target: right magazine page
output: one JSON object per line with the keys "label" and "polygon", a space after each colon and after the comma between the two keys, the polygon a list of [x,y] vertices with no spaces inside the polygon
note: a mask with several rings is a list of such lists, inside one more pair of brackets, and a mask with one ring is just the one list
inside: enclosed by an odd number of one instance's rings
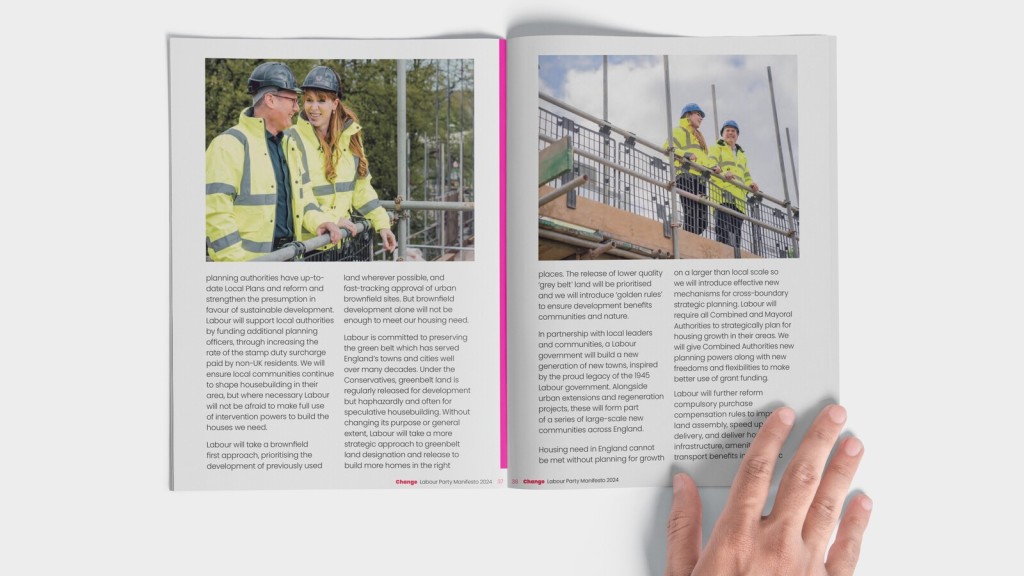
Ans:
{"label": "right magazine page", "polygon": [[[507,206],[509,465],[509,485],[528,489],[670,485],[673,472],[686,471],[704,486],[727,486],[766,415],[782,404],[805,416],[838,399],[836,226],[835,39],[830,37],[679,38],[571,37],[519,37],[508,40],[508,183]],[[795,446],[791,441],[778,456],[784,464]]]}

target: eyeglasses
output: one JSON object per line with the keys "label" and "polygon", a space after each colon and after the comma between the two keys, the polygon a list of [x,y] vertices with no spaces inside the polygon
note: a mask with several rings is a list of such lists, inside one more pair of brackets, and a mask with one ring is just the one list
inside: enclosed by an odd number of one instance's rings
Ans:
{"label": "eyeglasses", "polygon": [[290,101],[292,106],[297,106],[298,98],[297,96],[295,97],[286,96],[281,93],[275,92],[271,93],[276,97],[288,100]]}

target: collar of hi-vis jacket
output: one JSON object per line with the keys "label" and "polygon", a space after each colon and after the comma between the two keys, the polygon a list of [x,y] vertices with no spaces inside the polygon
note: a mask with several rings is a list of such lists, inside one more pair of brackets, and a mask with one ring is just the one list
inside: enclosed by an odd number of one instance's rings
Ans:
{"label": "collar of hi-vis jacket", "polygon": [[[729,147],[728,143],[723,139],[719,139],[717,143],[720,147],[721,146]],[[744,152],[743,148],[738,144],[737,143],[735,147],[736,149],[736,154],[738,157],[738,154]]]}
{"label": "collar of hi-vis jacket", "polygon": [[[700,140],[697,136],[698,129],[693,126],[686,117],[679,118],[679,126],[688,134],[693,145],[700,147]],[[700,148],[706,152],[710,149]],[[705,146],[707,145],[707,141],[704,137]],[[678,145],[682,146],[681,141]]]}

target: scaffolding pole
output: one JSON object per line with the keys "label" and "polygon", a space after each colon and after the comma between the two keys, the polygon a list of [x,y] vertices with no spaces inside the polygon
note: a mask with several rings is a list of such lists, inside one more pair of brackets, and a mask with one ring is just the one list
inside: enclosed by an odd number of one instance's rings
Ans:
{"label": "scaffolding pole", "polygon": [[792,175],[796,200],[796,206],[800,205],[797,173],[795,165],[795,157],[793,154],[792,145],[789,128],[786,128],[786,133],[788,149],[791,162],[791,173]]}
{"label": "scaffolding pole", "polygon": [[455,202],[433,201],[402,200],[401,202],[397,201],[380,201],[379,204],[386,209],[393,210],[400,212],[407,210],[413,211],[418,210],[446,210],[466,212],[465,211],[474,211],[475,202]]}
{"label": "scaffolding pole", "polygon": [[[465,88],[465,60],[460,60],[460,82],[461,86],[459,104],[459,190],[458,199],[460,203],[464,201],[464,157],[463,149],[464,145],[464,128]],[[461,247],[464,243],[464,226],[463,213],[459,212],[458,216],[459,230],[459,244]]]}
{"label": "scaffolding pole", "polygon": [[[400,203],[406,200],[408,196],[406,173],[406,166],[407,162],[406,151],[407,130],[406,121],[406,60],[397,60],[397,79],[397,136],[398,158],[398,202]],[[408,219],[399,219],[397,243],[398,247],[397,260],[404,260],[406,255],[405,244],[408,240],[409,228]]]}
{"label": "scaffolding pole", "polygon": [[717,103],[716,87],[713,83],[711,86],[713,111],[714,126],[716,133],[719,129],[719,120],[718,116]]}
{"label": "scaffolding pole", "polygon": [[577,188],[585,184],[589,180],[588,176],[585,174],[574,179],[541,198],[539,200],[539,206],[543,206]]}
{"label": "scaffolding pole", "polygon": [[[435,156],[434,161],[434,177],[432,181],[432,188],[431,199],[440,200],[443,194],[444,171],[443,148],[441,144],[440,129],[440,98],[441,78],[440,63],[439,59],[433,59],[433,64],[435,72],[434,79],[435,109],[435,132],[433,142]],[[439,223],[435,219],[435,225],[437,229],[435,240],[444,245],[444,233],[443,220]]]}
{"label": "scaffolding pole", "polygon": [[[608,121],[608,58],[606,54],[603,58],[603,119],[606,124]],[[602,164],[601,183],[601,193],[605,203],[608,203],[609,195],[609,175],[608,168]],[[609,158],[610,133],[604,133],[602,130],[603,151],[605,159]]]}
{"label": "scaffolding pole", "polygon": [[[663,55],[663,61],[665,84],[665,90],[667,125],[667,134],[670,186],[672,186],[675,178],[675,147],[673,144],[673,116],[671,103],[670,88],[669,59],[668,55]],[[671,194],[671,219],[673,259],[677,259],[680,253],[678,228],[679,226],[679,202],[677,194]]]}
{"label": "scaffolding pole", "polygon": [[[324,233],[309,240],[301,242],[298,241],[287,244],[277,250],[253,259],[252,261],[265,262],[282,262],[291,260],[306,253],[331,244],[329,233]],[[364,222],[356,222],[355,226],[357,230],[357,234],[366,230],[368,225]],[[352,236],[347,229],[340,229],[342,239]]]}
{"label": "scaffolding pole", "polygon": [[782,179],[785,202],[785,206],[787,211],[788,227],[795,233],[792,235],[794,255],[799,256],[799,241],[794,222],[792,205],[790,201],[781,142],[781,135],[779,125],[778,118],[771,67],[768,65],[767,70],[773,117],[777,143],[778,154]]}
{"label": "scaffolding pole", "polygon": [[[438,200],[443,201],[447,198],[446,187],[447,142],[439,142],[440,148],[438,153],[441,158],[440,164],[441,166],[441,172],[439,180],[440,186],[438,196]],[[443,213],[441,216],[440,236],[441,244],[444,245],[447,241],[445,216]]]}
{"label": "scaffolding pole", "polygon": [[612,248],[604,248],[606,244],[584,240],[567,235],[547,230],[539,230],[539,237],[560,242],[579,247],[593,250],[602,249],[610,255],[628,259],[650,259],[650,257],[644,256],[630,251],[617,248],[618,244],[612,241]]}

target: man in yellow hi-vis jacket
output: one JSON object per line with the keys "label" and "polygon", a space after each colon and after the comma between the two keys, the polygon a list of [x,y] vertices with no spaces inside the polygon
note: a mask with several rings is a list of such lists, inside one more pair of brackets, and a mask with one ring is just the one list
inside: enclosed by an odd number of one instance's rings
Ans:
{"label": "man in yellow hi-vis jacket", "polygon": [[[724,207],[746,214],[746,203],[747,191],[731,183],[736,182],[742,183],[756,192],[759,188],[752,178],[748,166],[746,152],[738,145],[739,127],[735,121],[727,119],[720,131],[721,139],[710,149],[709,157],[721,170],[724,178],[729,182],[713,185],[711,191],[711,199]],[[740,247],[743,219],[720,210],[715,210],[715,233],[717,241],[736,247]]]}
{"label": "man in yellow hi-vis jacket", "polygon": [[303,197],[307,192],[300,184],[298,170],[290,169],[282,145],[282,132],[291,126],[301,92],[290,69],[281,62],[268,62],[255,67],[248,81],[248,93],[253,96],[253,106],[240,113],[238,124],[216,137],[206,151],[206,243],[208,256],[215,261],[245,261],[264,255],[294,240],[297,232],[304,227],[319,234],[329,233],[333,242],[340,240],[339,226],[328,216],[320,212],[303,210],[313,199]]}

